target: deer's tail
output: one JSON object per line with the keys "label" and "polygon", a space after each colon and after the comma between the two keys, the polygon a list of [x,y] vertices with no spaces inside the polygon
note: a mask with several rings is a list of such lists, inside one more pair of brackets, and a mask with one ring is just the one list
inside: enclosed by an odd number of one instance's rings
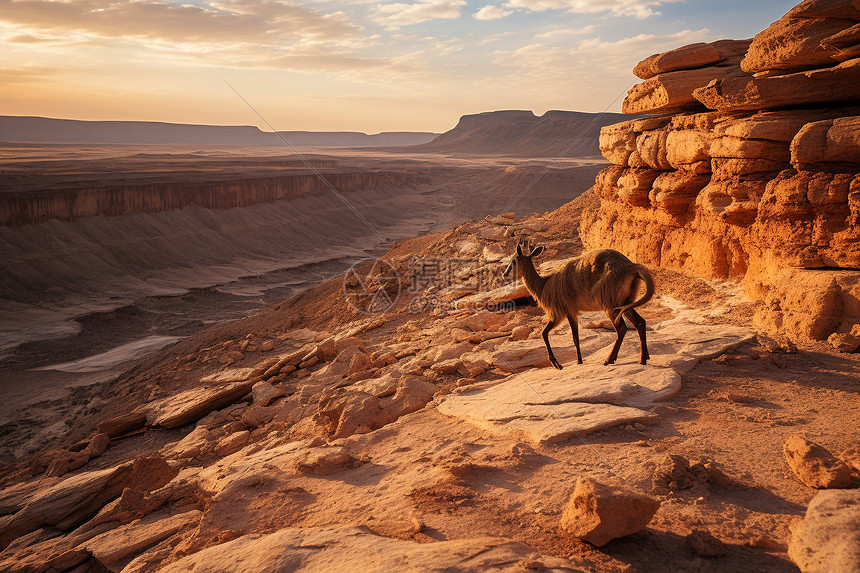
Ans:
{"label": "deer's tail", "polygon": [[636,265],[634,271],[638,277],[634,279],[634,282],[639,281],[643,282],[645,286],[645,292],[641,297],[626,305],[615,308],[622,313],[646,303],[653,297],[654,291],[654,284],[653,279],[649,271],[643,265]]}

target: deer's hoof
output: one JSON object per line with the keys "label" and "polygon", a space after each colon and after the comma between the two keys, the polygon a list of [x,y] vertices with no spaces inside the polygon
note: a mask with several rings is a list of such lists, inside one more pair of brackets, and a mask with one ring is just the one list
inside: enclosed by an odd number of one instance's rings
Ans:
{"label": "deer's hoof", "polygon": [[554,367],[559,370],[561,370],[563,369],[562,365],[556,360],[554,358],[551,362]]}

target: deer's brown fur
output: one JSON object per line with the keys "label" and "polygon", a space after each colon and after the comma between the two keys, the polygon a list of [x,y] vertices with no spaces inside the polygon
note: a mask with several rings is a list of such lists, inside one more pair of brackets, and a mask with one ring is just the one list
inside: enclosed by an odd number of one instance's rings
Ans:
{"label": "deer's brown fur", "polygon": [[[627,327],[624,321],[624,316],[631,322],[638,332],[640,340],[640,363],[644,365],[649,357],[646,340],[645,321],[634,309],[650,300],[654,292],[654,284],[651,274],[644,266],[634,263],[618,251],[608,249],[591,251],[559,267],[547,276],[540,276],[531,259],[541,254],[544,247],[531,248],[527,242],[520,242],[517,246],[515,255],[505,272],[506,276],[514,269],[547,317],[548,322],[542,333],[550,362],[558,369],[563,368],[555,358],[548,339],[549,332],[565,318],[569,321],[577,353],[578,363],[582,363],[577,319],[579,312],[603,310],[612,322],[617,334],[616,341],[604,364],[608,365],[615,361]],[[645,286],[645,293],[637,298],[641,283]]]}

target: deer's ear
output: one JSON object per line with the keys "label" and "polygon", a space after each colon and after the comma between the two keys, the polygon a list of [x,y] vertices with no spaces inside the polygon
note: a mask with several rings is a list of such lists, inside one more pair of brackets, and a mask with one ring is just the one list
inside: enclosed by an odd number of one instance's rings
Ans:
{"label": "deer's ear", "polygon": [[538,256],[543,252],[544,248],[543,246],[539,246],[533,250],[530,255],[532,257]]}
{"label": "deer's ear", "polygon": [[523,254],[522,247],[522,243],[520,242],[518,242],[516,249],[516,253],[518,256],[522,256]]}

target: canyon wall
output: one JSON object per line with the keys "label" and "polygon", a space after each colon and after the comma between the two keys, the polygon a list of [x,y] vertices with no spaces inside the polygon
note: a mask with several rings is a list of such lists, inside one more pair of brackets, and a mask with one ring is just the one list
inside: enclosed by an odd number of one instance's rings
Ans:
{"label": "canyon wall", "polygon": [[643,81],[628,92],[623,111],[653,115],[602,128],[600,140],[601,153],[612,164],[599,174],[594,188],[601,200],[600,208],[584,214],[581,231],[587,248],[616,248],[642,263],[676,269],[704,277],[724,278],[743,277],[748,294],[761,302],[757,325],[801,341],[829,339],[837,347],[860,320],[860,103],[860,3],[848,0],[807,0],[751,40],[693,44],[646,58],[633,71]]}
{"label": "canyon wall", "polygon": [[118,216],[136,213],[159,213],[183,208],[192,205],[212,209],[225,209],[299,198],[321,194],[333,188],[339,192],[353,192],[368,188],[397,187],[429,182],[428,176],[397,172],[367,171],[324,174],[325,182],[317,174],[309,172],[281,176],[246,178],[216,181],[183,181],[113,186],[100,186],[40,191],[0,193],[0,225],[15,226],[41,223],[54,219],[69,221],[88,216]]}

